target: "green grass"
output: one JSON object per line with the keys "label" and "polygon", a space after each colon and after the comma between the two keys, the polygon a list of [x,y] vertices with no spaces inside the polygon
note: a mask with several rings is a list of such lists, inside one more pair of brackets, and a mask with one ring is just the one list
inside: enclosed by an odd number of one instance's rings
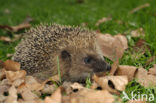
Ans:
{"label": "green grass", "polygon": [[[120,60],[120,64],[129,65],[133,65],[138,67],[141,66],[145,67],[145,69],[149,69],[156,61],[154,61],[147,66],[145,66],[146,61],[152,56],[156,54],[156,16],[153,15],[156,14],[156,0],[100,0],[85,0],[85,2],[80,4],[75,2],[75,0],[28,0],[14,0],[16,1],[8,0],[0,0],[0,24],[11,25],[11,26],[20,24],[27,16],[31,16],[34,20],[31,24],[34,26],[40,23],[56,23],[68,25],[80,25],[83,23],[87,23],[89,28],[95,30],[99,29],[103,33],[110,33],[113,35],[120,33],[125,34],[129,39],[129,49],[125,53],[124,57]],[[138,39],[129,37],[130,31],[141,27],[144,29],[146,35],[142,39],[146,40],[148,46],[150,47],[151,51],[146,51],[145,55],[141,55],[137,54],[140,58],[135,58],[133,54],[133,47]],[[0,42],[0,60],[4,60],[8,59],[6,55],[14,52],[14,47],[18,44],[18,40],[17,42],[11,43]],[[138,12],[129,15],[128,12],[134,8],[148,2],[151,6],[138,11]],[[97,28],[95,25],[96,22],[103,17],[112,16],[112,20],[105,23],[101,24]],[[146,89],[143,87],[138,88],[139,84],[132,82],[133,86],[127,86],[126,91],[130,91],[135,90],[142,88],[144,94]],[[9,33],[3,30],[0,30],[0,35],[6,36],[13,37],[14,33]],[[118,25],[117,20],[121,20],[123,23]],[[7,8],[11,13],[4,13]],[[155,89],[149,89],[153,91],[156,91]],[[156,100],[155,102],[152,103],[156,103]]]}

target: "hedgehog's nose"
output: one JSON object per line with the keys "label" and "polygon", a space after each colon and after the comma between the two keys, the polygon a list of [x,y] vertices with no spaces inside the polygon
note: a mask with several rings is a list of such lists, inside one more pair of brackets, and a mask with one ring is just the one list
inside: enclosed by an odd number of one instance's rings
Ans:
{"label": "hedgehog's nose", "polygon": [[111,70],[111,66],[109,65],[107,65],[107,71],[110,71]]}

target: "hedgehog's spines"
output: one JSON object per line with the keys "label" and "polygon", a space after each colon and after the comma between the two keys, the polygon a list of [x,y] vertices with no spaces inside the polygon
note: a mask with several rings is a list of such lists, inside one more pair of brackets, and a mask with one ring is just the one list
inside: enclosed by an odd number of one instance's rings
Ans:
{"label": "hedgehog's spines", "polygon": [[[56,63],[56,57],[60,51],[61,50],[69,46],[71,47],[78,48],[87,48],[91,47],[94,48],[95,34],[94,32],[90,31],[87,29],[83,29],[80,27],[60,25],[53,23],[51,24],[41,24],[38,26],[32,28],[26,32],[25,31],[25,36],[22,40],[20,44],[16,47],[16,52],[13,57],[12,59],[16,61],[21,63],[21,68],[27,70],[28,74],[38,73],[39,72],[43,71],[47,71],[51,69],[52,67],[56,66],[55,61]],[[50,70],[49,73],[51,72]]]}

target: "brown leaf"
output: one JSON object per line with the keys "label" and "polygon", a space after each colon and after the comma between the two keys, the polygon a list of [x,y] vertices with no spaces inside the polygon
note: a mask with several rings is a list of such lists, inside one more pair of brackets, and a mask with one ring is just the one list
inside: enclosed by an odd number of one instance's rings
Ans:
{"label": "brown leaf", "polygon": [[34,94],[36,93],[33,93],[28,89],[26,90],[25,91],[21,93],[22,98],[26,101],[30,101],[35,99],[36,98],[38,97]]}
{"label": "brown leaf", "polygon": [[15,62],[11,60],[8,60],[4,62],[4,68],[8,71],[16,71],[20,70],[20,64],[17,62]]}
{"label": "brown leaf", "polygon": [[86,89],[88,88],[84,89],[83,89],[75,93],[70,94],[72,95],[67,96],[63,96],[63,103],[114,103],[114,101],[115,101],[113,96],[106,90],[98,91],[99,90]]}
{"label": "brown leaf", "polygon": [[12,32],[19,32],[17,31],[24,29],[32,27],[31,26],[31,24],[27,23],[25,24],[20,24],[16,26],[12,26],[11,29],[12,27]]}
{"label": "brown leaf", "polygon": [[11,38],[10,37],[0,36],[0,41],[9,42],[11,42]]}
{"label": "brown leaf", "polygon": [[7,79],[3,79],[0,83],[0,94],[4,95],[4,92],[8,92],[8,91],[10,87],[10,86]]}
{"label": "brown leaf", "polygon": [[50,94],[54,92],[56,88],[56,86],[55,85],[51,85],[45,84],[43,89],[40,91],[45,94]]}
{"label": "brown leaf", "polygon": [[61,88],[57,88],[57,90],[50,96],[52,97],[46,97],[44,101],[44,103],[62,103],[62,99]]}
{"label": "brown leaf", "polygon": [[91,86],[91,89],[97,89],[99,86],[94,80]]}
{"label": "brown leaf", "polygon": [[128,47],[128,42],[126,37],[121,34],[118,34],[113,37],[120,41],[124,49],[127,49]]}
{"label": "brown leaf", "polygon": [[103,18],[97,21],[95,25],[95,26],[99,26],[99,25],[108,21],[112,20],[112,18],[110,17],[103,17]]}
{"label": "brown leaf", "polygon": [[150,4],[149,3],[145,3],[145,4],[139,6],[130,11],[129,14],[132,14],[142,9],[150,6]]}
{"label": "brown leaf", "polygon": [[108,34],[102,35],[104,34],[101,34],[97,35],[97,46],[99,46],[100,50],[104,56],[112,60],[113,61],[115,61],[122,57],[124,53],[125,49],[127,49],[128,46],[126,37],[120,34],[117,35],[113,37],[112,35]]}
{"label": "brown leaf", "polygon": [[7,97],[2,94],[0,94],[0,103],[4,103],[4,101],[5,101]]}
{"label": "brown leaf", "polygon": [[5,103],[18,103],[17,100],[17,91],[13,85],[9,90],[9,95],[6,100]]}
{"label": "brown leaf", "polygon": [[42,84],[37,81],[34,77],[30,76],[26,76],[25,81],[26,86],[31,90],[35,90],[38,91],[42,89],[43,89],[45,84],[44,83]]}
{"label": "brown leaf", "polygon": [[139,68],[137,72],[136,73],[135,77],[138,82],[142,85],[146,87],[156,86],[156,76],[152,75],[149,74],[148,76],[148,72],[143,68]]}
{"label": "brown leaf", "polygon": [[128,80],[127,76],[112,76],[98,77],[95,75],[94,74],[93,79],[98,85],[102,87],[102,89],[105,89],[112,93],[119,94],[118,90],[119,91],[121,91],[125,90],[126,85],[128,84]]}
{"label": "brown leaf", "polygon": [[65,81],[62,86],[65,90],[66,94],[71,94],[71,93],[76,91],[76,92],[84,88],[83,85],[80,84],[76,82],[75,83],[67,82]]}
{"label": "brown leaf", "polygon": [[24,84],[24,79],[23,79],[19,78],[21,79],[17,79],[11,84],[16,87],[17,87],[21,85],[23,82]]}
{"label": "brown leaf", "polygon": [[140,100],[135,101],[137,100],[131,100],[125,103],[148,103],[148,102]]}
{"label": "brown leaf", "polygon": [[17,72],[11,71],[6,71],[6,78],[11,82],[12,82],[18,79],[22,79],[26,76],[26,72],[23,70],[19,70],[21,71],[15,71]]}
{"label": "brown leaf", "polygon": [[145,34],[143,28],[141,28],[131,31],[131,35],[132,37],[136,37],[145,36]]}
{"label": "brown leaf", "polygon": [[117,60],[112,64],[110,72],[110,75],[114,75],[114,73],[115,73],[117,69],[119,64],[119,60]]}
{"label": "brown leaf", "polygon": [[4,69],[0,69],[0,80],[4,79],[6,77],[5,72],[5,70]]}
{"label": "brown leaf", "polygon": [[16,26],[0,25],[0,29],[2,29],[12,32],[17,32],[23,29],[30,28],[31,26],[30,22],[33,21],[29,18],[31,17],[26,18],[24,21],[22,21],[24,22]]}
{"label": "brown leaf", "polygon": [[120,65],[117,70],[115,74],[116,75],[120,76],[123,75],[127,76],[129,81],[133,80],[133,79],[135,75],[135,71],[136,73],[137,68],[133,66],[124,65]]}

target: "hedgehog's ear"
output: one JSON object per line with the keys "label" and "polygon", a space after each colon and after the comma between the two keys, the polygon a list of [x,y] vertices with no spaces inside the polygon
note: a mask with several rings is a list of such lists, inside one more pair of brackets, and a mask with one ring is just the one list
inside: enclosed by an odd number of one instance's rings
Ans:
{"label": "hedgehog's ear", "polygon": [[64,50],[61,52],[61,56],[62,60],[69,61],[71,62],[71,56],[69,52],[66,50]]}

